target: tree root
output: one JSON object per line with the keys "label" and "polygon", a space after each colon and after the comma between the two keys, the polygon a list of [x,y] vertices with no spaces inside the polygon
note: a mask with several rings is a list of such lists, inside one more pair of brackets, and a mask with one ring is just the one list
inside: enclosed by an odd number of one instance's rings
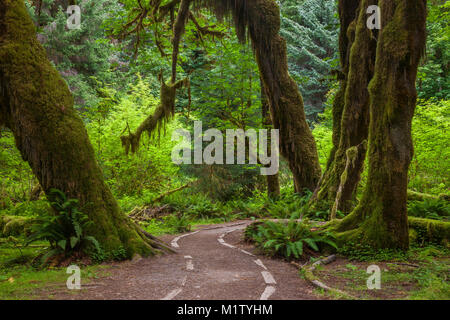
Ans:
{"label": "tree root", "polygon": [[302,270],[306,280],[308,280],[312,285],[316,287],[335,294],[344,298],[353,300],[357,298],[345,292],[338,289],[332,288],[323,283],[319,279],[314,273],[315,269],[320,265],[325,265],[330,263],[336,260],[336,256],[334,254],[315,262],[309,266],[300,266],[297,264],[294,265],[301,267],[299,268]]}
{"label": "tree root", "polygon": [[138,232],[146,243],[152,247],[159,251],[159,253],[176,253],[176,251],[174,250],[167,244],[161,240],[142,229],[139,225],[135,224]]}

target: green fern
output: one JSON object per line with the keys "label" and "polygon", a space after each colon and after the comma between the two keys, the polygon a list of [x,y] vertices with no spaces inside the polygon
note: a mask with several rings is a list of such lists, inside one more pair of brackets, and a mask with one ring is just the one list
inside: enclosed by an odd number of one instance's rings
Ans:
{"label": "green fern", "polygon": [[99,244],[95,237],[87,235],[86,231],[92,224],[87,215],[78,210],[78,201],[75,199],[68,199],[64,193],[56,189],[51,189],[49,197],[51,199],[50,203],[56,214],[49,211],[43,212],[37,220],[35,225],[32,228],[33,233],[28,237],[26,243],[29,244],[35,241],[46,240],[50,242],[50,250],[44,254],[41,260],[45,262],[52,257],[56,255],[63,254],[67,256],[75,252],[86,250],[91,245],[98,253],[101,249]]}
{"label": "green fern", "polygon": [[271,256],[278,255],[288,259],[299,258],[305,254],[305,250],[314,251],[319,251],[319,243],[326,244],[337,249],[337,247],[334,241],[334,236],[330,233],[326,232],[312,231],[310,225],[306,222],[297,222],[297,218],[294,214],[288,223],[283,223],[268,221],[264,222],[251,231],[246,233],[246,237],[252,240],[266,253]]}
{"label": "green fern", "polygon": [[408,203],[408,215],[411,216],[439,220],[449,220],[450,216],[450,209],[449,202],[445,200],[437,199],[427,199],[423,201],[413,201]]}

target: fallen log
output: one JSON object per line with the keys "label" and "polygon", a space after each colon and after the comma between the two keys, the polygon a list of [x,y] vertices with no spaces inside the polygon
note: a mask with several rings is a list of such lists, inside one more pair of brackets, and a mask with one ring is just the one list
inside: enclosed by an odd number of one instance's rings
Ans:
{"label": "fallen log", "polygon": [[151,204],[146,204],[140,207],[136,207],[130,212],[128,214],[129,217],[136,221],[147,221],[160,216],[164,215],[164,210],[168,209],[171,206],[166,205],[159,207],[152,207],[154,204],[159,202],[166,197],[170,195],[183,190],[193,185],[199,181],[190,182],[182,186],[172,190],[170,190],[162,194],[151,201]]}
{"label": "fallen log", "polygon": [[413,217],[408,217],[408,220],[410,232],[410,242],[415,242],[420,244],[429,243],[434,243],[440,245],[449,246],[450,232],[450,222],[428,219]]}
{"label": "fallen log", "polygon": [[430,194],[418,192],[410,190],[407,190],[407,195],[408,201],[416,201],[435,200],[443,200],[450,201],[450,195],[444,194],[442,194],[438,196]]}
{"label": "fallen log", "polygon": [[194,181],[196,182],[190,182],[180,187],[169,191],[163,194],[152,200],[152,203],[160,202],[162,199],[174,193],[178,192],[187,188],[191,186],[198,181]]}

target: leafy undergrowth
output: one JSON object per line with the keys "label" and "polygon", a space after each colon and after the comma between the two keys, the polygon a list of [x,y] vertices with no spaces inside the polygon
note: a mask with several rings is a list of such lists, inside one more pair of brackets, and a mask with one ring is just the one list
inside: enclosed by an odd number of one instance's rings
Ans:
{"label": "leafy undergrowth", "polygon": [[289,219],[293,216],[300,217],[310,217],[315,220],[326,220],[328,216],[328,212],[316,212],[313,214],[305,210],[305,205],[309,199],[312,193],[307,193],[303,196],[292,193],[291,188],[282,188],[281,195],[278,199],[269,199],[266,194],[256,192],[252,197],[245,199],[236,199],[226,202],[214,201],[202,194],[188,194],[181,192],[170,195],[162,199],[160,203],[148,208],[149,213],[146,221],[139,221],[142,226],[149,232],[154,235],[181,233],[191,231],[196,225],[215,224],[246,219],[261,219],[265,218],[278,219]]}
{"label": "leafy undergrowth", "polygon": [[250,242],[253,242],[262,253],[270,256],[281,257],[287,260],[298,259],[306,260],[309,257],[318,255],[321,250],[330,248],[337,249],[334,239],[334,235],[328,232],[319,230],[316,225],[309,222],[307,220],[297,221],[298,217],[294,214],[288,221],[282,221],[278,222],[270,221],[264,221],[255,223],[249,226],[245,231],[245,239]]}
{"label": "leafy undergrowth", "polygon": [[[38,268],[33,261],[48,244],[45,242],[37,242],[31,247],[23,247],[2,241],[0,244],[0,300],[47,299],[51,299],[53,292],[67,290],[66,282],[70,274],[66,274],[66,268]],[[87,284],[93,279],[106,275],[106,265],[96,265],[94,266],[80,266],[81,270],[81,279],[82,285]]]}
{"label": "leafy undergrowth", "polygon": [[[334,262],[329,265],[319,267],[315,273],[323,282],[329,286],[346,292],[359,299],[381,299],[385,300],[402,299],[411,300],[415,299],[424,300],[450,300],[450,286],[449,282],[450,272],[450,253],[448,249],[434,246],[429,246],[424,248],[412,248],[406,253],[397,253],[385,250],[375,253],[369,258],[367,252],[358,256],[354,254],[351,258],[341,256]],[[379,266],[381,273],[380,289],[368,289],[367,280],[373,274],[367,272],[367,268],[373,265]]]}
{"label": "leafy undergrowth", "polygon": [[[139,222],[146,231],[156,236],[167,234],[172,234],[183,233],[191,231],[198,225],[203,225],[216,224],[243,219],[259,217],[260,216],[257,212],[261,210],[261,201],[258,201],[256,205],[251,205],[247,202],[241,201],[232,201],[225,203],[211,200],[203,194],[187,195],[182,192],[163,198],[160,203],[148,208],[151,214],[147,215],[149,218]],[[245,207],[242,207],[243,203]]]}
{"label": "leafy undergrowth", "polygon": [[411,216],[422,218],[432,219],[436,220],[449,221],[450,219],[450,208],[448,200],[438,199],[426,199],[423,201],[412,201],[408,202],[408,215]]}
{"label": "leafy undergrowth", "polygon": [[192,220],[185,217],[179,217],[173,215],[160,219],[153,219],[146,223],[144,225],[145,230],[155,236],[159,236],[167,234],[174,234],[183,233],[195,230],[197,226],[202,225],[220,224],[224,222],[221,218],[198,219]]}

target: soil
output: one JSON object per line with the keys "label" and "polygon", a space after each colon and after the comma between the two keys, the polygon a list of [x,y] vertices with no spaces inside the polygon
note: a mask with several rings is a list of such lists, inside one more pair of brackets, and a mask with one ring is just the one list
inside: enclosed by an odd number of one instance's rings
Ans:
{"label": "soil", "polygon": [[[86,299],[103,300],[131,299],[148,300],[210,300],[214,299],[225,300],[256,300],[260,299],[281,300],[299,300],[324,299],[314,293],[314,287],[307,281],[300,278],[297,269],[287,262],[258,255],[253,246],[244,242],[243,231],[250,221],[242,221],[213,226],[202,226],[196,231],[179,236],[165,236],[161,238],[174,247],[177,253],[113,264],[107,270],[108,276],[101,277],[83,285],[81,290],[69,290],[64,287],[51,289],[51,298],[82,300]],[[47,291],[44,299],[49,299]]]}
{"label": "soil", "polygon": [[[197,230],[181,235],[166,235],[159,238],[172,246],[176,253],[149,258],[141,258],[131,261],[109,264],[104,271],[107,274],[83,284],[81,290],[67,290],[65,284],[50,285],[38,294],[42,299],[85,300],[263,300],[311,300],[337,298],[327,294],[323,294],[308,281],[301,278],[297,267],[286,261],[261,255],[252,244],[244,241],[243,231],[250,221],[235,221],[227,224],[199,226]],[[410,264],[379,262],[374,263],[350,261],[339,256],[333,263],[317,268],[314,272],[326,286],[343,291],[358,299],[406,299],[409,292],[416,290],[417,286],[410,274],[416,266]],[[368,290],[366,282],[368,278],[367,267],[375,263],[381,270],[381,290]]]}
{"label": "soil", "polygon": [[[338,257],[333,263],[321,267],[314,272],[326,285],[343,291],[348,293],[354,297],[361,299],[372,299],[390,300],[403,299],[407,298],[410,292],[415,290],[419,287],[408,275],[415,269],[414,265],[389,262],[366,262],[350,261],[346,259]],[[381,286],[380,290],[375,289],[369,290],[367,287],[367,280],[371,274],[367,273],[367,268],[371,265],[376,265],[380,268],[381,274]],[[403,277],[397,277],[400,273]]]}

